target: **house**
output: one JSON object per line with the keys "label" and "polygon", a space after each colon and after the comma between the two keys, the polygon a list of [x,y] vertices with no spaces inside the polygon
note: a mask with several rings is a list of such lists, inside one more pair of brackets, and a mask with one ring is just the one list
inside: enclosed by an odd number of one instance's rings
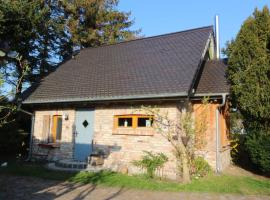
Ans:
{"label": "house", "polygon": [[134,160],[139,159],[144,151],[162,152],[168,156],[169,160],[165,165],[163,171],[165,176],[173,179],[176,175],[176,165],[171,146],[169,142],[152,128],[150,120],[153,116],[149,116],[137,110],[143,105],[156,105],[162,111],[168,112],[170,119],[176,120],[182,110],[186,108],[189,102],[192,106],[195,119],[201,108],[203,96],[208,96],[212,102],[207,111],[207,129],[205,138],[208,143],[197,153],[204,156],[215,171],[220,171],[226,168],[230,163],[230,152],[228,136],[228,100],[229,88],[225,76],[226,65],[219,59],[213,26],[209,26],[151,37],[138,39],[100,47],[83,49],[78,55],[64,63],[54,72],[45,77],[40,83],[26,91],[23,101],[23,106],[34,113],[32,136],[32,158],[36,155],[40,144],[53,144],[47,159],[56,161],[63,160],[72,160],[85,161],[95,148],[102,149],[108,153],[104,160],[103,167],[120,171],[124,169],[130,173],[137,173],[139,169],[130,164]]}

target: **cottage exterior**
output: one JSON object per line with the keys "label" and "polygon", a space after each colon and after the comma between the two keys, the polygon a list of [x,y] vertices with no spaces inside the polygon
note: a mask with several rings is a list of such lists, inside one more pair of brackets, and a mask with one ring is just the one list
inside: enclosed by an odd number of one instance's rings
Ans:
{"label": "cottage exterior", "polygon": [[134,160],[139,159],[144,151],[163,152],[170,158],[163,170],[163,177],[176,178],[176,165],[171,146],[168,141],[151,127],[151,117],[139,110],[142,105],[156,105],[161,111],[168,112],[170,119],[177,120],[181,112],[187,109],[187,105],[191,103],[195,121],[202,109],[202,98],[206,96],[210,97],[211,103],[207,110],[207,129],[205,138],[207,142],[204,147],[197,152],[207,160],[214,170],[221,171],[230,164],[230,153],[228,137],[228,103],[227,96],[230,90],[225,77],[226,65],[221,61],[216,59],[216,44],[212,26],[211,26],[146,38],[95,48],[83,49],[80,54],[61,65],[57,70],[46,77],[42,81],[25,92],[23,103],[25,109],[32,110],[34,114],[32,137],[32,154],[34,158],[39,148],[38,143],[53,144],[54,148],[50,151],[48,159],[56,161],[64,159],[86,161],[91,153],[98,151],[106,152],[106,157],[102,166],[113,170],[131,173],[137,173],[141,170],[130,164]]}

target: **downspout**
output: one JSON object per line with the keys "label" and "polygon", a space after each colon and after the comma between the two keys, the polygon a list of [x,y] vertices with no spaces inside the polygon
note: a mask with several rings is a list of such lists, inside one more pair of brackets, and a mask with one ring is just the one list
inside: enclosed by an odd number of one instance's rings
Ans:
{"label": "downspout", "polygon": [[[217,106],[216,111],[216,118],[215,116],[216,122],[215,121],[216,125],[216,171],[218,174],[221,170],[220,163],[220,128],[219,119],[220,109],[223,105],[224,107],[226,95],[222,94],[222,100],[221,104]],[[215,48],[216,55],[216,59],[219,60],[220,58],[219,40],[219,17],[217,14],[215,17],[215,38],[216,50]]]}
{"label": "downspout", "polygon": [[20,111],[31,116],[31,126],[29,146],[29,150],[28,155],[26,161],[30,161],[32,153],[32,149],[33,137],[34,125],[35,117],[34,113],[29,112],[20,108],[19,107],[19,111]]}
{"label": "downspout", "polygon": [[219,118],[219,114],[221,110],[221,108],[225,105],[226,101],[226,93],[222,94],[222,100],[221,104],[218,105],[216,111],[216,171],[218,174],[221,170],[220,161],[220,133]]}

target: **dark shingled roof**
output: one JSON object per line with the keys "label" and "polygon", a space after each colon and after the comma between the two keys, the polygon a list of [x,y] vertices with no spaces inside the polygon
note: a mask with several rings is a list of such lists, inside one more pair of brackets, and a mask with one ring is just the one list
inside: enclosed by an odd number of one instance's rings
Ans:
{"label": "dark shingled roof", "polygon": [[133,99],[163,97],[182,96],[187,96],[200,63],[208,40],[213,31],[213,26],[200,28],[141,39],[110,45],[94,48],[88,48],[83,50],[73,59],[71,59],[63,64],[54,72],[49,75],[42,81],[38,84],[36,88],[32,87],[26,94],[23,103],[37,103],[60,102],[110,100],[115,99]]}
{"label": "dark shingled roof", "polygon": [[226,78],[226,70],[227,66],[225,65],[223,61],[213,60],[209,60],[208,62],[207,60],[202,71],[202,73],[198,81],[198,84],[195,95],[211,94],[214,94],[229,93],[229,84]]}

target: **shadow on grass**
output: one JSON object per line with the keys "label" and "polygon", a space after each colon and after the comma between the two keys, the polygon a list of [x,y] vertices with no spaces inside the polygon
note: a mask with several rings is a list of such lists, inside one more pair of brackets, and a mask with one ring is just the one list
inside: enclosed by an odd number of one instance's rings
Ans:
{"label": "shadow on grass", "polygon": [[[181,191],[188,192],[196,192],[219,193],[248,194],[270,195],[270,180],[260,180],[253,177],[245,176],[221,175],[217,176],[213,174],[198,180],[194,180],[189,184],[182,184],[166,180],[148,179],[142,176],[130,176],[109,171],[101,171],[97,173],[83,172],[75,173],[71,173],[58,171],[54,171],[47,169],[40,165],[36,165],[31,163],[24,163],[19,165],[17,164],[10,165],[5,168],[0,168],[0,176],[7,174],[14,176],[23,176],[43,178],[43,180],[33,179],[45,184],[40,187],[35,185],[32,187],[37,189],[34,194],[41,194],[39,195],[47,194],[54,195],[51,199],[68,194],[75,190],[80,190],[77,195],[79,199],[84,197],[95,191],[97,186],[100,185],[114,187],[113,192],[109,195],[119,195],[123,192],[123,188],[130,189],[139,189],[159,191],[172,191],[177,192]],[[0,185],[8,185],[0,177]],[[30,187],[28,183],[27,187]]]}
{"label": "shadow on grass", "polygon": [[82,172],[77,174],[69,179],[69,181],[80,183],[89,184],[87,183],[96,184],[101,184],[107,182],[105,181],[116,175],[116,173],[115,172],[107,171],[99,171],[101,172],[92,173],[86,172]]}
{"label": "shadow on grass", "polygon": [[[7,167],[0,167],[0,195],[1,199],[52,199],[60,198],[67,199],[65,198],[80,200],[84,199],[88,196],[95,198],[98,192],[96,192],[97,188],[98,184],[106,182],[107,178],[116,174],[112,172],[86,173],[81,172],[73,173],[57,171],[54,171],[44,168],[41,164],[25,163],[9,163]],[[109,200],[114,198],[121,194],[124,188],[125,187],[121,187],[115,189],[109,193],[104,194],[104,200]],[[91,193],[95,192],[94,194]]]}

